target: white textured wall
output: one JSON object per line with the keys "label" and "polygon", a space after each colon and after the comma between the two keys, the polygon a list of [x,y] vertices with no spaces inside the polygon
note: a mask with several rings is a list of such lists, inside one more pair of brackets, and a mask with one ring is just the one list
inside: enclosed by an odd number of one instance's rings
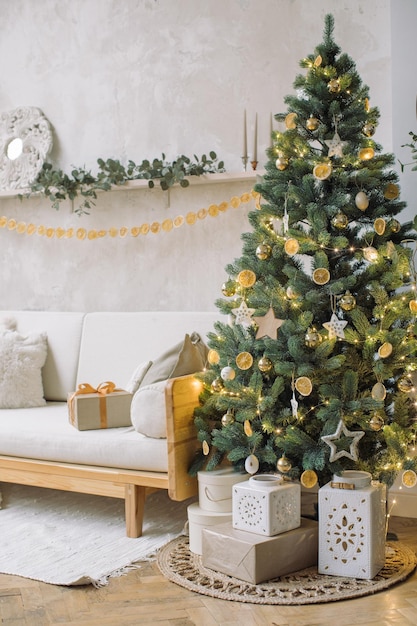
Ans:
{"label": "white textured wall", "polygon": [[[243,110],[247,109],[250,152],[255,111],[259,117],[259,156],[262,164],[264,150],[269,142],[269,115],[284,110],[283,97],[291,91],[299,60],[322,40],[324,14],[331,12],[335,18],[335,39],[355,61],[363,81],[370,86],[371,103],[381,109],[382,119],[376,138],[387,150],[392,150],[391,47],[390,0],[161,0],[0,0],[0,54],[3,60],[0,96],[1,112],[23,105],[40,107],[54,128],[53,163],[69,172],[71,165],[83,165],[95,171],[97,157],[139,161],[165,153],[170,160],[181,153],[192,156],[214,149],[225,161],[228,172],[241,170]],[[225,277],[224,266],[241,252],[240,234],[247,229],[246,207],[174,232],[140,239],[108,239],[96,242],[29,237],[0,229],[0,308],[44,308],[65,310],[212,309]],[[0,199],[0,215],[53,226],[100,228],[137,224],[195,210],[244,192],[251,186],[244,182],[233,186],[202,186],[173,192],[170,210],[155,192],[129,192],[104,194],[88,219],[73,215],[68,203],[57,213],[43,200]]]}

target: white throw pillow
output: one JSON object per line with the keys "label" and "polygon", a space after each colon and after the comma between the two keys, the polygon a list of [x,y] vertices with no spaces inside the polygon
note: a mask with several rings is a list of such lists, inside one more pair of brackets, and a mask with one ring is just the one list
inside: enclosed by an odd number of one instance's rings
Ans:
{"label": "white throw pillow", "polygon": [[137,391],[141,384],[145,375],[151,366],[153,361],[147,361],[139,364],[135,370],[127,383],[124,387],[125,390],[133,394]]}
{"label": "white throw pillow", "polygon": [[45,405],[42,377],[42,368],[45,363],[47,355],[47,333],[33,333],[23,336],[13,330],[0,330],[0,409],[37,407]]}
{"label": "white throw pillow", "polygon": [[165,388],[168,381],[161,381],[153,384],[140,387],[135,394],[132,400],[131,407],[131,418],[132,424],[136,431],[150,438],[166,438],[166,415]]}

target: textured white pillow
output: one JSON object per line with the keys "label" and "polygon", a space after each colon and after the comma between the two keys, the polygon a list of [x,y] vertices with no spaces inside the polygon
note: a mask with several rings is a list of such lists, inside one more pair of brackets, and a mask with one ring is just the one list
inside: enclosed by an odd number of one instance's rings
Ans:
{"label": "textured white pillow", "polygon": [[147,361],[138,365],[127,383],[124,387],[125,390],[133,394],[137,391],[141,384],[145,375],[151,366],[153,361]]}
{"label": "textured white pillow", "polygon": [[166,417],[165,388],[168,381],[162,381],[152,384],[140,387],[133,397],[131,405],[131,418],[132,424],[136,431],[150,438],[166,438]]}
{"label": "textured white pillow", "polygon": [[38,407],[46,404],[44,397],[42,377],[42,368],[45,363],[47,355],[47,338],[46,333],[34,333],[24,336],[13,330],[0,330],[0,409]]}

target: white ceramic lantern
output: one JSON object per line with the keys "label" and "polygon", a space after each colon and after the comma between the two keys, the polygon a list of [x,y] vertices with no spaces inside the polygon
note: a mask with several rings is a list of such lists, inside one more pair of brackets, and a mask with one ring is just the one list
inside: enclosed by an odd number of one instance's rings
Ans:
{"label": "white ceramic lantern", "polygon": [[272,474],[261,474],[250,477],[247,481],[236,484],[233,488],[233,515],[232,519],[234,528],[266,536],[273,536],[299,527],[301,522],[301,492],[299,484],[285,481],[280,477]]}
{"label": "white ceramic lantern", "polygon": [[318,571],[323,574],[364,579],[373,579],[385,563],[386,513],[386,487],[381,483],[372,482],[371,475],[366,472],[348,470],[337,476],[319,490],[319,548]]}

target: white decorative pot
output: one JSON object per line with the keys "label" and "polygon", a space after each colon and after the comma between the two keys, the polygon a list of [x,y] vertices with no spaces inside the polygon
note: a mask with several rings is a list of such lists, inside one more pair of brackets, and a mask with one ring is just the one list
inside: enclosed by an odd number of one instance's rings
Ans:
{"label": "white decorative pot", "polygon": [[372,482],[370,473],[348,470],[337,476],[319,490],[319,549],[318,572],[324,574],[372,580],[385,564],[386,506],[386,487],[381,483]]}
{"label": "white decorative pot", "polygon": [[278,476],[271,474],[262,474],[253,476],[246,481],[233,486],[233,528],[242,530],[265,536],[273,536],[299,527],[301,522],[300,510],[301,506],[301,499],[300,484],[284,481]]}
{"label": "white decorative pot", "polygon": [[230,467],[209,471],[202,471],[198,472],[198,482],[199,504],[200,508],[204,510],[221,513],[232,512],[232,487],[237,483],[247,480],[248,476],[247,474],[237,472]]}

